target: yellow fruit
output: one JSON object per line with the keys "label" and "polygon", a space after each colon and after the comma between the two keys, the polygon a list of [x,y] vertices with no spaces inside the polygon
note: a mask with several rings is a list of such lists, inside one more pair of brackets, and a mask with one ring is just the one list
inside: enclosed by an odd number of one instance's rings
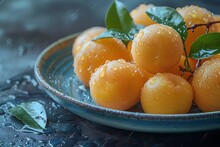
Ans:
{"label": "yellow fruit", "polygon": [[194,100],[196,104],[201,110],[205,112],[210,111],[219,111],[220,109],[220,60],[216,59],[217,60],[211,60],[207,61],[200,67],[198,69],[194,74],[194,77],[192,81],[192,86],[194,93]]}
{"label": "yellow fruit", "polygon": [[79,79],[84,83],[84,85],[88,86],[89,84],[90,77],[91,75],[95,70],[97,68],[101,65],[105,63],[106,60],[111,60],[122,59],[120,58],[127,60],[125,61],[129,61],[130,60],[129,55],[124,44],[120,41],[116,39],[110,38],[104,38],[106,39],[102,39],[95,41],[89,41],[82,46],[82,50],[75,56],[74,61],[74,70]]}
{"label": "yellow fruit", "polygon": [[150,73],[165,72],[169,70],[173,67],[179,63],[181,56],[183,48],[182,40],[181,39],[179,34],[172,28],[168,26],[159,24],[155,24],[147,27],[139,31],[139,32],[135,37],[132,43],[131,52],[134,61],[136,65],[140,68],[145,70]]}
{"label": "yellow fruit", "polygon": [[89,41],[96,37],[105,31],[106,29],[102,27],[93,27],[91,28],[90,28],[86,30],[78,36],[74,42],[72,52],[73,56],[75,57],[75,56],[81,49],[83,45],[84,44]]}
{"label": "yellow fruit", "polygon": [[[186,6],[182,8],[178,8],[177,10],[181,15],[184,19],[185,23],[186,21],[186,26],[189,27],[195,24],[202,24],[214,21],[213,16],[212,18],[212,13],[205,9],[206,8],[197,7],[199,6],[195,6],[191,5],[193,6]],[[193,42],[201,35],[206,33],[206,27],[204,26],[200,26],[195,29],[193,33],[192,30],[188,30],[188,36],[185,43],[186,47],[187,53],[188,54],[190,50],[190,48]],[[210,32],[215,32],[218,30],[214,26],[210,28]]]}
{"label": "yellow fruit", "polygon": [[[185,68],[184,64],[185,60],[185,56],[182,55],[181,58],[180,62],[174,67],[170,70],[169,71],[169,72],[177,75],[180,76],[182,75],[182,70],[181,72],[180,67]],[[197,61],[191,58],[188,58],[189,64],[192,71],[193,71],[195,70]],[[185,72],[183,76],[183,78],[187,80],[192,73],[188,72]]]}
{"label": "yellow fruit", "polygon": [[148,26],[152,24],[154,24],[157,23],[152,20],[151,19],[146,13],[145,11],[150,8],[154,6],[155,5],[149,4],[150,5],[142,4],[140,5],[136,8],[133,10],[132,10],[130,14],[135,24],[139,24],[141,25]]}
{"label": "yellow fruit", "polygon": [[125,61],[125,60],[120,59],[120,60],[111,61],[101,66],[92,74],[90,82],[90,88],[91,94],[95,102],[99,105],[108,108],[120,110],[127,110],[132,107],[138,103],[141,90],[142,86],[144,85],[144,81],[143,76],[141,72],[135,65]]}
{"label": "yellow fruit", "polygon": [[164,73],[162,74],[158,73],[147,81],[142,89],[141,98],[141,104],[143,109],[145,113],[162,114],[178,114],[187,113],[190,109],[192,104],[193,98],[193,93],[191,85],[184,79],[180,77],[170,73]]}

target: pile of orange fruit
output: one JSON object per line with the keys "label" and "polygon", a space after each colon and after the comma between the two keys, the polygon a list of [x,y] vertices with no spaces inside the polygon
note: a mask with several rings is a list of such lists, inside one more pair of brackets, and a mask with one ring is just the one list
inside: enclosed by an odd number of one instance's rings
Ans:
{"label": "pile of orange fruit", "polygon": [[[98,105],[108,108],[120,110],[128,110],[140,102],[145,113],[162,114],[181,114],[188,113],[193,103],[197,105],[199,109],[205,112],[212,111],[220,111],[220,53],[202,61],[202,65],[196,69],[197,60],[188,58],[190,66],[194,73],[186,72],[182,75],[179,66],[184,67],[185,56],[183,52],[183,44],[180,35],[171,27],[157,23],[150,19],[145,12],[148,8],[154,7],[154,5],[148,5],[142,4],[130,12],[130,14],[135,24],[140,24],[146,26],[135,35],[133,40],[126,46],[122,41],[115,38],[107,38],[96,40],[91,40],[105,31],[105,27],[93,27],[86,30],[78,36],[73,45],[74,69],[75,73],[81,82],[86,86],[90,88],[91,96]],[[211,22],[215,20],[220,20],[220,17],[203,8],[196,6],[187,6],[175,9],[180,13],[188,27],[194,24],[201,24]],[[187,52],[188,53],[193,42],[201,35],[206,33],[206,28],[202,26],[193,31],[188,29],[188,36],[185,43]],[[220,24],[215,24],[210,28],[210,32],[220,32]],[[189,80],[190,75],[192,78]]]}

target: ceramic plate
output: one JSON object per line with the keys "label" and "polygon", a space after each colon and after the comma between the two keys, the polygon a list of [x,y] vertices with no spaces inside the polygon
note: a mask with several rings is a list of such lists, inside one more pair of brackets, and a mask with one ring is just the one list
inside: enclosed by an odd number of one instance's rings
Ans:
{"label": "ceramic plate", "polygon": [[150,132],[167,132],[187,132],[202,131],[207,130],[216,129],[220,128],[220,112],[209,112],[205,113],[199,112],[196,108],[192,108],[191,112],[187,114],[169,115],[163,115],[147,114],[143,113],[138,105],[129,111],[121,111],[104,108],[99,106],[94,103],[90,95],[89,89],[83,86],[74,73],[73,66],[72,49],[72,45],[77,35],[72,35],[59,40],[51,45],[42,52],[39,56],[36,62],[35,69],[35,74],[38,81],[40,85],[42,85],[45,90],[55,101],[71,111],[76,114],[84,118],[92,121],[98,123],[112,127],[129,130],[135,131]]}

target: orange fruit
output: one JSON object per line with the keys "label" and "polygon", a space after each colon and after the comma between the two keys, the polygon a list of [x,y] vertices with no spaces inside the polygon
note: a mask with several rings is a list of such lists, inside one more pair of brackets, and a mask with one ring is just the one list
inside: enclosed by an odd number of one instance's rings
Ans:
{"label": "orange fruit", "polygon": [[131,52],[134,61],[136,65],[140,68],[145,70],[150,73],[164,72],[168,71],[176,65],[178,64],[181,58],[183,47],[182,41],[179,34],[172,28],[168,26],[160,24],[155,24],[144,28],[144,29],[140,30],[138,34],[136,34],[132,43]]}
{"label": "orange fruit", "polygon": [[124,59],[128,62],[130,60],[128,52],[126,49],[125,45],[119,40],[111,38],[104,38],[106,39],[102,39],[95,41],[89,41],[83,45],[81,51],[75,56],[74,61],[74,70],[79,79],[83,82],[84,85],[89,86],[89,82],[91,74],[95,71],[96,68],[105,63],[105,61],[109,60]]}
{"label": "orange fruit", "polygon": [[105,31],[106,29],[102,27],[98,27],[99,26],[95,27],[92,27],[86,30],[77,37],[74,42],[72,50],[73,57],[75,57],[75,56],[81,49],[83,45],[84,44],[89,41],[96,37]]}
{"label": "orange fruit", "polygon": [[169,73],[158,73],[152,77],[147,81],[142,89],[141,98],[141,104],[143,109],[145,113],[162,114],[178,114],[187,113],[190,109],[192,104],[193,98],[193,93],[191,85],[184,79],[179,76]]}
{"label": "orange fruit", "polygon": [[108,62],[101,66],[92,74],[90,82],[90,91],[93,98],[96,103],[101,106],[108,108],[120,110],[127,110],[137,104],[139,100],[140,94],[141,89],[144,84],[144,78],[141,72],[135,65],[125,61],[126,60],[119,59],[121,60],[116,60]]}
{"label": "orange fruit", "polygon": [[155,5],[149,4],[150,5],[142,4],[140,5],[136,8],[132,10],[130,14],[135,24],[139,24],[141,25],[148,26],[152,24],[153,24],[157,23],[155,22],[147,15],[145,11],[149,8],[153,7]]}
{"label": "orange fruit", "polygon": [[194,100],[196,104],[201,110],[205,112],[210,111],[219,111],[220,109],[220,60],[218,59],[214,59],[216,60],[211,60],[207,61],[201,66],[198,69],[194,74],[194,77],[192,81],[192,86],[194,93]]}

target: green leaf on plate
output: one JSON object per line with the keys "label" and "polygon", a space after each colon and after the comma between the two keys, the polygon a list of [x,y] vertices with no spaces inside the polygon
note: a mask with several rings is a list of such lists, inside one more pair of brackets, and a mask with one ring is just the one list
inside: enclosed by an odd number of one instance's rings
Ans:
{"label": "green leaf on plate", "polygon": [[179,33],[181,37],[183,42],[185,42],[186,39],[188,34],[186,24],[184,20],[180,14],[173,8],[167,7],[155,7],[157,6],[150,8],[146,10],[147,15],[154,21],[161,24],[167,25],[173,28]]}
{"label": "green leaf on plate", "polygon": [[103,33],[92,40],[96,40],[104,38],[116,38],[123,41],[124,44],[127,45],[129,41],[133,40],[135,34],[138,33],[141,28],[143,28],[143,26],[134,24],[129,12],[123,3],[117,0],[115,0],[109,8],[106,14],[105,21],[107,31]]}
{"label": "green leaf on plate", "polygon": [[210,57],[216,54],[220,53],[220,33],[210,33],[202,35],[201,36],[196,39],[196,40],[192,45],[190,50],[189,57],[196,59],[202,59]]}
{"label": "green leaf on plate", "polygon": [[19,105],[10,109],[9,110],[10,114],[14,116],[20,120],[25,124],[33,128],[38,129],[45,129],[46,124],[47,120],[46,112],[44,108],[40,103],[36,102],[29,102],[25,103],[22,103]]}

